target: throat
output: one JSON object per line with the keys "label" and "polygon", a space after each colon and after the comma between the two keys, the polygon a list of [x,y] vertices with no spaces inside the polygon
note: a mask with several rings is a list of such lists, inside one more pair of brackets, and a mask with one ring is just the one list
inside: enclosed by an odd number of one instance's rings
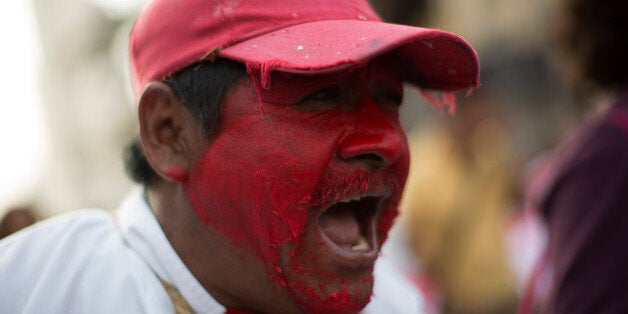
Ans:
{"label": "throat", "polygon": [[357,252],[369,252],[372,248],[370,239],[372,232],[372,227],[373,214],[375,210],[371,201],[367,200],[355,201],[335,204],[323,212],[319,218],[319,227],[321,231],[331,242],[345,250]]}

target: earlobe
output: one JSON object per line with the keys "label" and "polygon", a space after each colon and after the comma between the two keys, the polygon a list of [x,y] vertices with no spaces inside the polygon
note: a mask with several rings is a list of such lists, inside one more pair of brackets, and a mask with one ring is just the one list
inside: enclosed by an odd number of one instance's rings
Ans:
{"label": "earlobe", "polygon": [[167,167],[165,173],[167,177],[176,182],[183,183],[187,181],[188,171],[188,169],[182,166],[178,165],[172,165]]}
{"label": "earlobe", "polygon": [[196,120],[182,103],[169,86],[161,82],[150,82],[145,89],[141,97],[138,110],[141,142],[147,159],[154,171],[164,179],[168,181],[181,183],[187,181],[187,173],[195,160],[202,142],[201,130]]}

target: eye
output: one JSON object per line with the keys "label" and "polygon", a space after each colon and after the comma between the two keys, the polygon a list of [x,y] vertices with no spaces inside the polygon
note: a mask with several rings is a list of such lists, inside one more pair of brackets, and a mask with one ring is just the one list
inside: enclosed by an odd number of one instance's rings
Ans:
{"label": "eye", "polygon": [[340,86],[336,85],[329,85],[305,95],[297,99],[292,108],[303,110],[313,111],[326,110],[331,109],[335,107],[340,103],[341,97],[341,90]]}
{"label": "eye", "polygon": [[305,96],[305,100],[318,101],[334,101],[339,99],[340,93],[340,88],[336,85],[331,85],[333,86],[328,86],[321,89],[313,92]]}
{"label": "eye", "polygon": [[381,88],[376,91],[373,95],[374,100],[385,110],[392,111],[397,111],[401,105],[403,100],[403,89]]}

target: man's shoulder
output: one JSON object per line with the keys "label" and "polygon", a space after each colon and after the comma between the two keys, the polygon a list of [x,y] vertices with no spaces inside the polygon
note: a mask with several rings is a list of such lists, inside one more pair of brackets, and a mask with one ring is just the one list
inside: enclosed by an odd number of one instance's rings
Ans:
{"label": "man's shoulder", "polygon": [[98,209],[85,209],[61,215],[39,223],[0,242],[0,282],[9,284],[0,286],[0,303],[18,312],[61,311],[69,313],[87,311],[106,312],[106,307],[99,308],[99,304],[115,300],[129,303],[131,307],[142,306],[132,291],[142,291],[147,294],[159,293],[159,289],[154,289],[156,278],[148,266],[129,248],[112,215],[106,211]]}
{"label": "man's shoulder", "polygon": [[113,236],[116,237],[115,226],[111,213],[98,209],[83,209],[53,217],[38,223],[0,241],[0,261],[0,266],[4,262],[20,257],[24,257],[33,255],[41,257],[63,250],[65,254],[79,253],[81,248],[93,247]]}
{"label": "man's shoulder", "polygon": [[113,230],[114,224],[111,214],[101,209],[82,209],[63,214],[47,219],[29,227],[0,241],[0,250],[15,252],[15,250],[36,251],[42,254],[57,248],[71,243],[78,244],[88,241],[93,237],[97,237],[103,233],[108,233]]}

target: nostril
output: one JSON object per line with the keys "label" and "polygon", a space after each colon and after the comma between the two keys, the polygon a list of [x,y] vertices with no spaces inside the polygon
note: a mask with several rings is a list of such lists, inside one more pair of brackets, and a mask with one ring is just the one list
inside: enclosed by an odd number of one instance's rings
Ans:
{"label": "nostril", "polygon": [[363,154],[356,156],[356,159],[363,160],[369,160],[375,162],[383,163],[384,161],[384,159],[379,155],[375,153],[365,153],[367,154]]}
{"label": "nostril", "polygon": [[382,158],[379,154],[373,153],[364,153],[352,157],[347,160],[348,161],[354,161],[364,163],[370,166],[375,167],[380,167],[385,165],[385,161],[383,157]]}

